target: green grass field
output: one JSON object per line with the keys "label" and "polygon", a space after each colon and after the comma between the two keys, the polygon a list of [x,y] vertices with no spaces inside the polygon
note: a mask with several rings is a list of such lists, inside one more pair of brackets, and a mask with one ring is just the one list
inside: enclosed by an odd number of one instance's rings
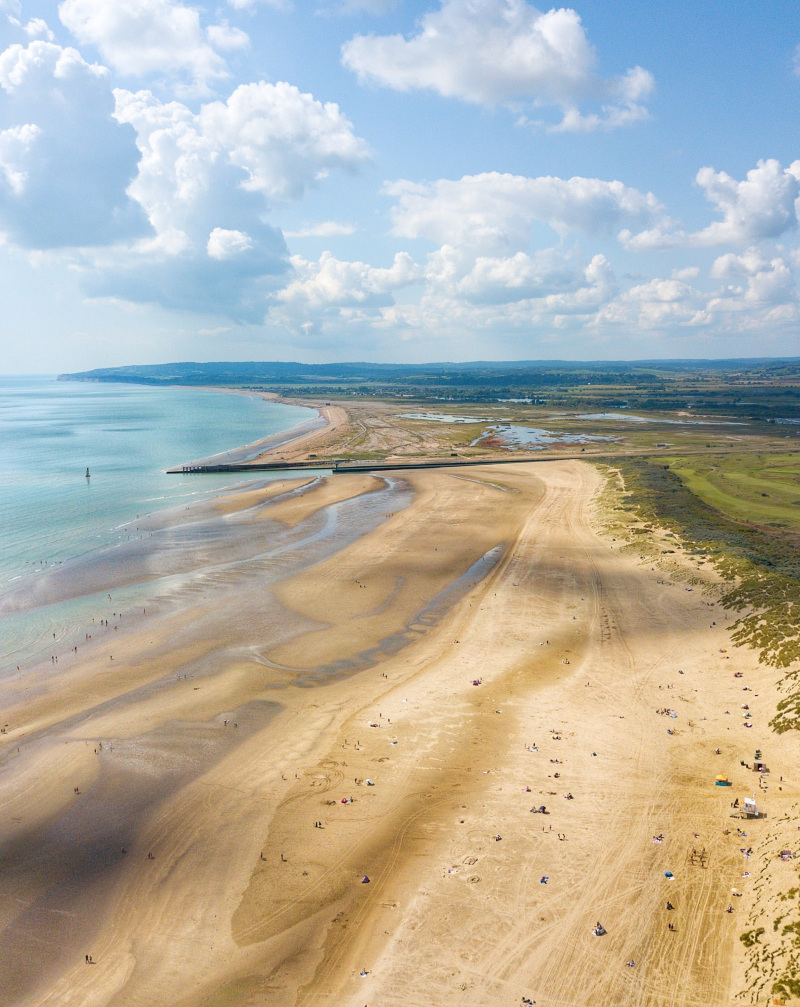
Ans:
{"label": "green grass field", "polygon": [[800,532],[800,454],[763,454],[755,452],[722,455],[678,456],[663,459],[689,490],[710,506],[732,520],[768,527],[793,529]]}

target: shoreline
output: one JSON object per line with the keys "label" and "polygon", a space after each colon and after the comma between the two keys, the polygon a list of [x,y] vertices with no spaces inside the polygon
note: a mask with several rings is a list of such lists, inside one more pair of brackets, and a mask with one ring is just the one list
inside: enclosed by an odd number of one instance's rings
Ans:
{"label": "shoreline", "polygon": [[[309,406],[303,405],[302,408],[317,410],[317,416],[296,424],[285,430],[237,447],[224,450],[203,458],[185,463],[185,465],[194,467],[216,464],[215,460],[225,458],[227,463],[243,465],[259,458],[268,452],[295,441],[305,441],[314,434],[326,430],[331,421],[323,414],[324,407]],[[249,395],[279,404],[298,406],[299,403],[287,401],[270,393],[252,392],[216,386],[199,386],[211,390],[215,390],[233,394]]]}
{"label": "shoreline", "polygon": [[[175,465],[169,469],[169,473],[178,473],[210,467],[218,471],[225,470],[227,465],[236,466],[231,471],[259,470],[259,463],[272,462],[275,452],[280,448],[291,445],[294,453],[302,445],[306,446],[326,437],[348,422],[347,412],[339,405],[309,403],[295,399],[289,399],[272,392],[254,391],[221,386],[174,386],[188,388],[198,387],[238,395],[255,396],[274,403],[316,410],[317,416],[281,432],[202,458]],[[310,463],[314,455],[307,459],[308,467],[312,467]],[[322,458],[320,467],[324,468],[326,459]]]}
{"label": "shoreline", "polygon": [[[8,898],[1,911],[0,990],[13,1007],[143,1004],[196,1007],[202,1004],[351,1007],[372,1003],[488,1006],[530,996],[540,1004],[672,1005],[678,987],[685,1003],[727,1007],[733,994],[738,939],[755,895],[734,835],[724,835],[730,801],[754,781],[738,762],[760,743],[784,791],[769,793],[769,819],[746,827],[756,852],[800,798],[791,738],[770,736],[766,728],[775,670],[759,666],[752,650],[732,647],[711,574],[701,575],[681,553],[669,557],[670,577],[600,527],[598,470],[576,460],[473,468],[468,479],[443,469],[410,470],[397,479],[357,474],[291,479],[216,496],[169,528],[148,570],[168,587],[152,614],[115,622],[56,670],[45,665],[4,698],[11,731],[0,736],[0,797],[8,814],[1,830]],[[446,592],[493,548],[499,559],[450,598]],[[687,867],[687,851],[698,841],[711,853],[708,871]],[[744,731],[739,716],[745,682],[756,728]],[[666,890],[676,905],[677,936],[667,930]],[[734,883],[744,892],[733,914],[723,912]],[[727,771],[735,788],[717,790],[712,775]],[[601,943],[589,932],[598,915],[609,933]],[[428,621],[423,613],[442,596],[448,602]],[[65,913],[75,924],[54,939]],[[676,720],[654,712],[675,706]]]}

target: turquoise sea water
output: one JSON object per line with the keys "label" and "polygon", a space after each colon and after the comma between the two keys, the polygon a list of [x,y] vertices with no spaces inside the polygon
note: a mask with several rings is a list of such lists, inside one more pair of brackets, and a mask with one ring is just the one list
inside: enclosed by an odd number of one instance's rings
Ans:
{"label": "turquoise sea water", "polygon": [[167,467],[217,454],[290,429],[315,418],[315,410],[264,401],[259,397],[199,389],[58,381],[53,377],[0,377],[0,597],[53,565],[113,546],[123,533],[122,526],[138,516],[196,501],[242,479],[234,475],[166,475]]}

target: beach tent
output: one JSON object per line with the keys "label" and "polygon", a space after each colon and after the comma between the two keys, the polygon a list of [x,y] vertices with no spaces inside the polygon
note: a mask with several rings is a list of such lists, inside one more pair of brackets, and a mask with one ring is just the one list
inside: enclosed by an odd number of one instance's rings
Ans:
{"label": "beach tent", "polygon": [[731,785],[727,777],[723,775],[718,775],[715,780],[715,786],[729,786]]}
{"label": "beach tent", "polygon": [[745,798],[743,804],[742,809],[745,815],[749,817],[759,817],[759,811],[754,797],[752,798]]}

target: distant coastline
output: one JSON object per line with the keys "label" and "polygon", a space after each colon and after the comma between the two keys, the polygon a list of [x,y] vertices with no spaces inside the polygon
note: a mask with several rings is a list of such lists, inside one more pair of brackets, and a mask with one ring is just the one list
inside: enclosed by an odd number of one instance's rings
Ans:
{"label": "distant coastline", "polygon": [[494,375],[506,373],[586,370],[597,373],[634,373],[643,369],[655,369],[678,373],[703,371],[718,372],[755,368],[791,366],[800,367],[800,357],[763,357],[748,358],[698,359],[678,358],[598,361],[553,359],[502,361],[429,362],[414,364],[362,362],[337,362],[321,364],[275,361],[219,362],[177,362],[149,365],[130,365],[59,374],[57,380],[110,381],[155,384],[219,385],[239,386],[247,382],[340,379],[371,381],[406,378],[413,375],[460,374],[464,373]]}
{"label": "distant coastline", "polygon": [[800,401],[793,391],[800,382],[800,357],[758,358],[710,360],[546,361],[484,361],[399,364],[360,362],[309,364],[276,361],[226,362],[184,362],[104,368],[59,375],[61,381],[109,382],[161,386],[175,385],[213,387],[275,395],[283,400],[305,400],[315,405],[318,401],[363,399],[425,403],[489,403],[542,405],[597,413],[629,408],[649,411],[700,410],[707,414],[772,421],[776,416],[800,420]]}

